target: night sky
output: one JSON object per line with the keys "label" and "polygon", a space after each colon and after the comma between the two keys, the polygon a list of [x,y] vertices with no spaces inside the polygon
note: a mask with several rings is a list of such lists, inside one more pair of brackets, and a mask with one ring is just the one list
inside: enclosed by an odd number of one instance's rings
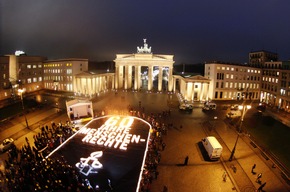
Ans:
{"label": "night sky", "polygon": [[211,0],[198,1],[192,0],[148,0],[144,1],[122,0],[59,0],[55,1],[33,0],[0,0],[0,55],[12,54],[17,50],[23,50],[27,55],[38,56],[45,56],[49,59],[74,58],[86,58],[92,61],[109,61],[114,60],[117,54],[138,52],[136,46],[143,46],[143,39],[146,38],[149,46],[151,46],[153,54],[173,54],[176,63],[197,63],[216,60],[241,63],[248,62],[248,55],[249,51],[265,50],[279,53],[279,60],[290,60],[290,0],[244,0],[240,1],[224,0],[215,1]]}

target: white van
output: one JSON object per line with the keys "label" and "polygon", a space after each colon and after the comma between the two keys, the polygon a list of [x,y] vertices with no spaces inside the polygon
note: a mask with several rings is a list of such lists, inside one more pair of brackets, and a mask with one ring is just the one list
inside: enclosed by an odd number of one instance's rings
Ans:
{"label": "white van", "polygon": [[223,149],[221,145],[218,141],[214,136],[209,136],[207,137],[202,139],[202,143],[206,150],[208,154],[210,159],[215,160],[213,159],[218,159],[220,158],[222,153],[222,149]]}
{"label": "white van", "polygon": [[217,106],[216,103],[210,102],[205,102],[203,108],[203,110],[207,111],[211,110],[215,110]]}
{"label": "white van", "polygon": [[232,110],[226,114],[226,117],[231,119],[232,118],[236,118],[241,116],[241,111],[239,110]]}
{"label": "white van", "polygon": [[181,104],[179,107],[180,110],[191,111],[193,110],[193,105],[191,104]]}

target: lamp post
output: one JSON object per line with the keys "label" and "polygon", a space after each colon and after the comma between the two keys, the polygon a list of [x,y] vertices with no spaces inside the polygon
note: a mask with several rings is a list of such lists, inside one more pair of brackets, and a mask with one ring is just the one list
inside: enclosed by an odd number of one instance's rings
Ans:
{"label": "lamp post", "polygon": [[23,113],[26,123],[26,126],[29,130],[29,127],[26,115],[24,105],[23,99],[23,95],[24,89],[18,89],[18,92],[20,95],[22,105]]}
{"label": "lamp post", "polygon": [[244,116],[247,110],[251,108],[251,105],[239,105],[239,110],[242,110],[241,122],[240,123],[238,132],[234,147],[232,151],[230,156],[229,161],[232,161],[236,148],[239,137],[239,135],[241,131],[244,118]]}

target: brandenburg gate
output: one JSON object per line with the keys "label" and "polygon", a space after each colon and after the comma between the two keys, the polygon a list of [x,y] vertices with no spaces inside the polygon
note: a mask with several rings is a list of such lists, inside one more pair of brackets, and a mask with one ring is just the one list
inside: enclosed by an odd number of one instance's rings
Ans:
{"label": "brandenburg gate", "polygon": [[126,89],[124,90],[132,89],[136,91],[141,89],[142,85],[141,72],[141,67],[148,67],[148,81],[147,90],[150,91],[153,89],[153,68],[157,66],[159,70],[158,77],[158,84],[157,91],[162,91],[163,70],[168,68],[168,90],[170,93],[173,89],[173,75],[172,77],[173,69],[173,55],[159,55],[151,53],[151,47],[148,47],[148,44],[146,43],[146,39],[144,39],[144,47],[137,47],[137,53],[133,54],[117,54],[115,61],[114,59],[116,69],[115,72],[115,89]]}

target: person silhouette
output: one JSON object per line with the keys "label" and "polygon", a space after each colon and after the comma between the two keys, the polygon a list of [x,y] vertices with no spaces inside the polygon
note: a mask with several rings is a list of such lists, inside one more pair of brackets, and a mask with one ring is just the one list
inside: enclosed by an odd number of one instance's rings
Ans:
{"label": "person silhouette", "polygon": [[184,162],[184,166],[188,165],[188,162],[189,158],[190,157],[186,156]]}

